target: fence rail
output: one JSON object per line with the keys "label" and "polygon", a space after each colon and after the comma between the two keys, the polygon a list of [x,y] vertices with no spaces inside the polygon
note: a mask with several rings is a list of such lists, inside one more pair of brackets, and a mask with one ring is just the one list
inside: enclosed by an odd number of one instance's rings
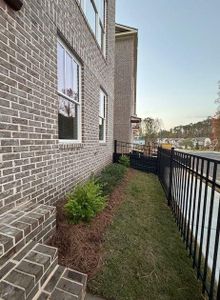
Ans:
{"label": "fence rail", "polygon": [[197,275],[202,281],[203,289],[203,293],[207,293],[210,300],[216,299],[220,300],[220,241],[219,243],[220,234],[220,161],[182,152],[158,148],[158,175],[167,197],[168,203],[171,208],[177,224],[190,255],[193,259],[193,267],[197,269]]}
{"label": "fence rail", "polygon": [[113,160],[114,162],[118,162],[120,157],[124,155],[127,155],[130,159],[130,163],[132,168],[147,172],[149,172],[157,174],[157,152],[158,148],[156,144],[143,145],[118,141],[115,141],[114,146],[114,151]]}
{"label": "fence rail", "polygon": [[127,154],[138,154],[148,156],[157,156],[158,146],[158,144],[154,143],[150,143],[146,145],[144,144],[145,145],[134,143],[129,143],[115,140],[114,143],[114,153]]}

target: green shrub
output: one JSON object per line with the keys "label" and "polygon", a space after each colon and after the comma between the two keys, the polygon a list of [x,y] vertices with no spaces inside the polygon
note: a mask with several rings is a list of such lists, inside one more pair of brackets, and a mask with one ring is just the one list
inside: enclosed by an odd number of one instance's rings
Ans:
{"label": "green shrub", "polygon": [[128,156],[124,155],[122,155],[119,159],[119,163],[124,166],[126,167],[130,167],[130,158]]}
{"label": "green shrub", "polygon": [[126,169],[123,165],[117,164],[112,164],[108,166],[103,170],[98,178],[99,185],[100,184],[103,188],[103,193],[106,195],[110,195],[114,189],[120,182],[123,178],[125,174],[126,170]]}
{"label": "green shrub", "polygon": [[101,185],[95,179],[91,179],[86,183],[76,187],[75,190],[67,195],[67,203],[65,206],[65,211],[66,211],[70,221],[76,224],[82,221],[88,222],[97,215],[97,214],[104,209],[106,202],[106,198],[103,194]]}

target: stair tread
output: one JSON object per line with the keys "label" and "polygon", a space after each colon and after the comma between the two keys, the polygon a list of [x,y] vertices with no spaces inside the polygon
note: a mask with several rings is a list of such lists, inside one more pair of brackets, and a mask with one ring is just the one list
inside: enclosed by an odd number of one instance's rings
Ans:
{"label": "stair tread", "polygon": [[46,299],[62,299],[66,300],[73,299],[84,299],[87,280],[87,275],[71,269],[63,267],[58,265],[54,271],[52,275],[42,288],[41,292],[37,300]]}
{"label": "stair tread", "polygon": [[10,257],[31,240],[41,241],[44,236],[48,231],[52,230],[55,225],[55,217],[56,211],[55,207],[46,205],[41,205],[34,203],[28,203],[20,206],[15,209],[10,210],[0,216],[0,265],[3,265]]}
{"label": "stair tread", "polygon": [[84,299],[87,277],[85,274],[58,265],[58,252],[56,248],[31,241],[26,245],[16,254],[9,260],[2,270],[2,274],[0,282],[0,299],[7,300],[13,300],[46,299],[63,299],[67,300],[72,299],[77,299],[79,300]]}

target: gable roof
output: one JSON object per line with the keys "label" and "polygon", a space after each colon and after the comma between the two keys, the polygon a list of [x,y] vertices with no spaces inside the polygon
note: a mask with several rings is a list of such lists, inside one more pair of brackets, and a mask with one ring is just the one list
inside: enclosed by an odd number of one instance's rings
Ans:
{"label": "gable roof", "polygon": [[132,27],[119,24],[116,23],[115,28],[115,33],[117,37],[117,35],[132,34],[136,34],[138,33],[138,29],[136,28],[134,28]]}

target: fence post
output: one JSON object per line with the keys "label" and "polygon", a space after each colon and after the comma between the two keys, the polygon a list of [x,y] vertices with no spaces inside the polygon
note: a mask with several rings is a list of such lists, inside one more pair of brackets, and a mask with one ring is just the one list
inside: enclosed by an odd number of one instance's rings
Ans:
{"label": "fence post", "polygon": [[217,300],[219,300],[220,298],[220,273],[219,276],[218,287],[217,296]]}
{"label": "fence post", "polygon": [[172,185],[173,169],[173,161],[174,153],[174,149],[172,146],[170,154],[170,171],[169,182],[169,186],[168,201],[168,206],[172,205],[171,204],[172,196]]}
{"label": "fence post", "polygon": [[117,140],[114,140],[114,152],[116,155],[117,151]]}
{"label": "fence post", "polygon": [[157,174],[159,178],[160,179],[161,179],[160,176],[160,171],[161,157],[161,149],[162,148],[158,147],[157,152]]}
{"label": "fence post", "polygon": [[117,157],[116,159],[117,153],[116,155],[117,151],[117,140],[114,140],[114,146],[113,159],[113,163],[116,163],[117,161]]}

